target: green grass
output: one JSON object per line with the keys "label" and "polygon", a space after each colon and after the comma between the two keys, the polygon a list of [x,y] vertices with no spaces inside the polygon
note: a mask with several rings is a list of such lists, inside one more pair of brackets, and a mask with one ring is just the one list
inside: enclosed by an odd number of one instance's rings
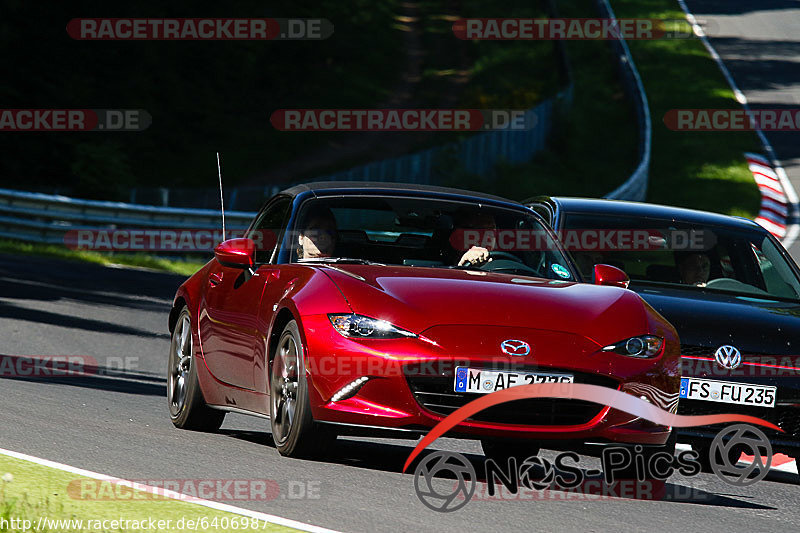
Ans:
{"label": "green grass", "polygon": [[[124,529],[118,524],[116,528],[107,527],[92,522],[107,520],[149,521],[151,519],[169,521],[171,525],[157,531],[186,531],[190,528],[179,529],[179,522],[182,518],[185,525],[188,520],[202,521],[196,531],[228,531],[234,528],[212,527],[216,518],[218,527],[223,519],[251,526],[250,519],[235,514],[223,512],[186,502],[152,496],[146,493],[122,491],[115,492],[129,498],[80,499],[80,482],[86,482],[96,489],[98,482],[85,477],[0,454],[0,475],[6,479],[13,477],[11,481],[0,480],[0,523],[14,518],[17,525],[21,525],[21,520],[30,520],[34,527],[28,528],[2,528],[0,531],[49,531],[55,533],[70,531],[92,532],[137,531],[129,521],[130,528]],[[83,520],[83,527],[77,529],[73,521],[72,527],[52,524],[50,528],[38,530],[34,529],[41,516],[53,520]],[[289,528],[259,521],[256,528],[239,528],[239,531],[264,531],[269,532],[296,531]],[[95,490],[95,494],[115,494],[113,485],[108,484],[109,492]],[[112,526],[112,522],[106,522],[106,526]]]}
{"label": "green grass", "polygon": [[[483,178],[466,174],[453,177],[448,184],[484,191],[519,200],[539,194],[601,196],[617,186],[630,174],[637,164],[637,132],[634,112],[618,80],[615,63],[608,43],[600,41],[565,41],[565,45],[571,66],[574,85],[574,101],[568,111],[553,117],[554,129],[549,140],[549,147],[534,158],[530,163],[519,165],[499,165],[493,177]],[[591,0],[558,3],[559,16],[581,18],[597,16]],[[532,63],[527,71],[539,73],[554,68],[548,64],[542,66]],[[523,78],[528,75],[515,70],[514,74]],[[532,46],[530,42],[523,41],[515,44]],[[489,41],[481,44],[491,47],[495,42]]]}
{"label": "green grass", "polygon": [[[741,109],[718,68],[698,38],[679,40],[628,41],[642,77],[650,106],[653,125],[652,156],[648,201],[753,218],[758,212],[760,195],[742,153],[749,151],[759,152],[763,149],[753,132],[673,132],[664,125],[663,118],[668,110],[686,108]],[[618,79],[609,43],[600,41],[565,41],[575,83],[574,103],[561,120],[556,119],[548,148],[528,164],[498,167],[495,178],[490,180],[468,175],[455,177],[450,184],[491,192],[516,199],[542,194],[600,197],[615,189],[630,175],[638,163],[638,134],[635,115]],[[675,0],[628,0],[611,2],[619,18],[685,19]],[[581,18],[598,16],[591,0],[558,1],[560,16]]]}
{"label": "green grass", "polygon": [[[74,197],[126,200],[129,187],[213,187],[216,170],[215,152],[221,152],[228,185],[245,181],[282,162],[299,157],[328,140],[324,135],[280,132],[269,123],[270,113],[281,108],[368,108],[383,101],[397,83],[405,59],[401,31],[395,26],[400,0],[368,0],[301,2],[286,0],[236,2],[236,6],[224,6],[210,0],[193,1],[193,14],[206,17],[328,18],[334,25],[334,34],[326,41],[79,41],[68,38],[65,22],[81,14],[64,3],[55,3],[44,17],[27,2],[12,0],[0,25],[0,47],[23,47],[26,53],[7,55],[5,67],[17,74],[0,84],[0,98],[8,108],[42,107],[47,108],[145,108],[154,119],[146,131],[108,135],[101,133],[63,133],[0,136],[0,150],[16,156],[0,160],[0,170],[6,182],[26,188],[56,187]],[[141,0],[131,0],[120,6],[106,6],[103,17],[128,17],[145,12],[150,18],[187,16],[174,6]]]}
{"label": "green grass", "polygon": [[170,259],[144,254],[129,254],[107,253],[92,251],[72,250],[66,247],[57,245],[28,243],[4,239],[0,239],[0,253],[4,253],[20,255],[32,255],[57,258],[65,260],[85,262],[103,265],[119,265],[165,271],[188,276],[194,273],[206,263],[194,257],[183,260]]}
{"label": "green grass", "polygon": [[[418,51],[410,52],[420,54],[420,77],[411,85],[411,100],[416,107],[426,108],[467,109],[528,109],[557,93],[565,83],[559,68],[555,44],[549,41],[469,41],[456,38],[453,31],[453,23],[460,18],[520,17],[539,18],[548,16],[544,0],[507,0],[500,11],[494,6],[480,0],[468,0],[458,3],[441,0],[420,0],[417,4],[417,24],[421,32]],[[475,132],[448,132],[431,133],[411,132],[395,133],[398,142],[403,144],[406,154],[470,138]],[[332,165],[323,167],[296,178],[308,180],[385,158],[372,153],[338,160]],[[454,161],[440,165],[440,171],[452,180],[463,179]],[[410,21],[398,16],[398,28],[408,28]],[[336,135],[314,132],[307,135],[328,135],[331,139]],[[400,71],[406,66],[402,60],[396,66]]]}
{"label": "green grass", "polygon": [[470,41],[456,39],[452,27],[458,18],[509,17],[542,18],[547,16],[546,2],[542,0],[506,0],[500,9],[495,5],[479,0],[467,0],[460,2],[458,12],[454,8],[454,3],[443,0],[425,0],[420,2],[420,24],[423,29],[422,42],[426,53],[423,60],[422,77],[416,91],[419,99],[433,103],[446,98],[453,89],[453,79],[461,77],[466,83],[454,83],[462,88],[456,102],[458,106],[466,108],[527,109],[558,92],[562,83],[554,43],[549,41]]}
{"label": "green grass", "polygon": [[[741,109],[725,79],[698,38],[682,40],[630,41],[629,45],[642,77],[650,103],[653,122],[653,149],[648,200],[655,202],[754,218],[759,209],[760,193],[745,162],[743,152],[762,152],[763,148],[754,132],[674,132],[664,125],[663,118],[668,110],[690,108]],[[675,0],[618,0],[611,3],[619,18],[635,17],[655,19],[686,19]]]}

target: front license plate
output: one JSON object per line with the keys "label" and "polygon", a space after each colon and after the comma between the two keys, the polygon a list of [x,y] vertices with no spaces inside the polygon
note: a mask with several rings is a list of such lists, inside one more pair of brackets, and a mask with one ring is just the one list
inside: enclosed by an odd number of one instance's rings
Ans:
{"label": "front license plate", "polygon": [[776,387],[696,378],[681,378],[680,398],[765,407],[774,407],[776,399]]}
{"label": "front license plate", "polygon": [[464,367],[457,367],[454,388],[455,392],[461,392],[485,394],[515,386],[543,383],[572,383],[574,379],[573,375],[567,374],[540,372],[518,372],[494,371]]}

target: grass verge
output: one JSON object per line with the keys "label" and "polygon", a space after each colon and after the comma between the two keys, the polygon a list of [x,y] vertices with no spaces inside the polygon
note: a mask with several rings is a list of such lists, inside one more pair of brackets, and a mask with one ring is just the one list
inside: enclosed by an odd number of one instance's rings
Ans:
{"label": "grass verge", "polygon": [[[549,147],[528,163],[520,165],[499,164],[493,177],[462,175],[452,180],[452,185],[484,191],[519,200],[539,194],[601,196],[617,186],[637,165],[637,132],[634,112],[624,93],[617,76],[615,60],[606,41],[564,41],[571,66],[574,88],[573,102],[567,111],[553,117],[554,128],[549,139]],[[557,3],[558,16],[579,18],[596,17],[597,13],[591,0],[578,0]],[[530,72],[540,72],[542,67],[533,62],[528,66]],[[531,41],[519,41],[517,45],[531,45]],[[480,44],[487,46],[496,45],[492,40]]]}
{"label": "grass verge", "polygon": [[[632,40],[629,45],[644,83],[653,121],[653,138],[648,201],[753,218],[759,212],[760,193],[744,160],[744,151],[762,152],[762,146],[753,132],[677,132],[666,128],[663,118],[669,109],[741,109],[732,91],[700,40],[693,38],[682,39]],[[638,137],[635,115],[619,81],[609,43],[602,41],[565,41],[571,64],[575,87],[574,103],[564,116],[556,117],[549,148],[524,165],[499,166],[493,179],[482,179],[476,176],[460,176],[455,184],[518,199],[540,194],[600,197],[615,189],[630,175],[638,163],[637,145]],[[611,3],[619,18],[686,20],[675,0],[616,0]],[[581,18],[598,16],[593,0],[557,2],[560,16]]]}
{"label": "grass verge", "polygon": [[[643,80],[650,104],[653,123],[653,148],[648,201],[753,218],[759,211],[760,194],[743,156],[744,151],[762,152],[763,148],[754,132],[674,132],[665,126],[663,119],[669,109],[742,109],[716,64],[698,38],[629,41],[629,45]],[[616,0],[611,3],[619,18],[676,19],[685,20],[684,14],[675,0]]]}
{"label": "grass verge", "polygon": [[[110,494],[126,495],[118,499],[110,498],[104,500],[80,498],[80,485],[85,482],[89,487],[102,487],[99,481],[12,457],[0,455],[0,527],[0,531],[21,532],[33,531],[68,532],[72,531],[95,532],[154,530],[150,521],[163,521],[156,531],[249,531],[288,532],[297,530],[261,521],[252,523],[250,518],[209,508],[186,502],[154,496],[147,493],[108,484]],[[190,520],[199,527],[187,527]],[[233,521],[246,527],[232,527]],[[98,489],[97,494],[105,493]]]}
{"label": "grass verge", "polygon": [[195,258],[171,259],[144,254],[129,254],[107,253],[92,251],[72,250],[60,245],[28,243],[4,239],[0,239],[0,253],[4,253],[20,255],[32,255],[57,258],[65,260],[86,262],[104,265],[119,265],[142,268],[146,268],[189,276],[195,272],[207,262]]}

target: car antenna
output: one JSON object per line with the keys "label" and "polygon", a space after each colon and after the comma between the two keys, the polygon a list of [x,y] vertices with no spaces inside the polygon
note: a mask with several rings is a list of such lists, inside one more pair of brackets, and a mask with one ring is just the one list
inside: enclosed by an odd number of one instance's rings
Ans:
{"label": "car antenna", "polygon": [[221,211],[222,223],[222,240],[225,241],[226,240],[225,221],[224,206],[223,191],[221,171],[220,158],[219,151],[216,154],[217,159],[218,173],[219,182],[220,198]]}

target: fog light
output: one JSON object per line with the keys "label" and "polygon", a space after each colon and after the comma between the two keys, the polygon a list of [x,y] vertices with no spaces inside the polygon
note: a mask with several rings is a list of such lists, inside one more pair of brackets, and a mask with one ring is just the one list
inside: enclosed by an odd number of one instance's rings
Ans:
{"label": "fog light", "polygon": [[366,376],[360,377],[342,388],[333,395],[330,401],[332,402],[336,402],[353,397],[370,378]]}

